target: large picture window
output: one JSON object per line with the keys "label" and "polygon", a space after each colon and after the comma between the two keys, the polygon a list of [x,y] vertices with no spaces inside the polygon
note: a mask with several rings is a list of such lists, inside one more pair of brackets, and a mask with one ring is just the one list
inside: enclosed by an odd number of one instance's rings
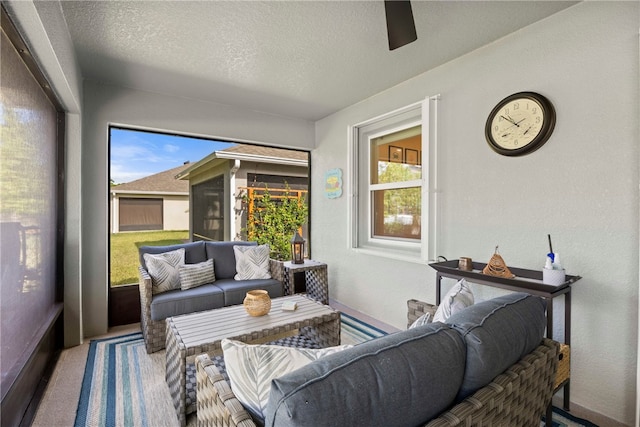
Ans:
{"label": "large picture window", "polygon": [[431,197],[429,173],[429,166],[432,161],[429,128],[429,107],[430,99],[420,102],[353,126],[351,134],[351,147],[352,151],[351,174],[352,196],[351,205],[351,247],[357,250],[368,251],[382,256],[423,261],[429,259],[432,221],[429,214]]}

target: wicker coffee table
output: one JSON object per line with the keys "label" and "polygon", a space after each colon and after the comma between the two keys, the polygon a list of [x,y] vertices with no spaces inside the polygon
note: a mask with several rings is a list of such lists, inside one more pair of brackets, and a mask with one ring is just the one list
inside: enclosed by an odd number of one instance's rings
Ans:
{"label": "wicker coffee table", "polygon": [[[302,295],[295,295],[272,299],[272,306],[269,314],[259,317],[250,317],[242,305],[228,307],[202,312],[167,318],[166,351],[166,379],[181,426],[186,426],[186,415],[196,410],[195,402],[186,407],[186,381],[187,359],[203,353],[213,355],[221,353],[221,341],[225,338],[233,339],[249,343],[262,343],[275,340],[285,336],[301,333],[317,342],[322,347],[340,345],[340,313]],[[283,311],[281,307],[284,301],[296,301],[298,308],[294,311]]]}

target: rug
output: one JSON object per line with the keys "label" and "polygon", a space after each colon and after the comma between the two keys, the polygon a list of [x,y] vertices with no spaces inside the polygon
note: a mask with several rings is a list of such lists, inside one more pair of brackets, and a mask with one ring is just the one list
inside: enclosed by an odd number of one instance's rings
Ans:
{"label": "rug", "polygon": [[[132,426],[155,427],[179,425],[165,379],[165,351],[160,351],[150,355],[146,352],[141,332],[106,339],[92,340],[90,344],[75,422],[75,427],[99,427]],[[341,317],[341,340],[343,344],[356,344],[387,334],[383,331],[343,313]],[[574,417],[570,414],[554,407],[553,420],[553,427],[598,427],[594,424]],[[187,419],[187,427],[195,426],[196,422],[195,414],[190,414]]]}
{"label": "rug", "polygon": [[354,317],[344,313],[341,313],[341,344],[353,344],[353,345],[364,342],[373,338],[376,338],[387,334],[385,331],[363,322]]}

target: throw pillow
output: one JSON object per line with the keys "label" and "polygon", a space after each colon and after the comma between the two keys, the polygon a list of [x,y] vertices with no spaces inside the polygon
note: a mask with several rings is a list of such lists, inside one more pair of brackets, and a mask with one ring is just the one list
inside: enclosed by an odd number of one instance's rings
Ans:
{"label": "throw pillow", "polygon": [[157,254],[151,254],[145,253],[144,258],[147,269],[152,279],[152,294],[156,294],[175,289],[180,289],[179,265],[184,265],[185,253],[185,249],[181,248],[176,250]]}
{"label": "throw pillow", "polygon": [[247,410],[254,416],[262,420],[264,419],[263,412],[267,404],[272,380],[308,364],[324,356],[335,353],[353,346],[345,345],[320,349],[313,349],[286,347],[274,345],[252,345],[224,338],[221,343],[226,369],[234,394]]}
{"label": "throw pillow", "polygon": [[465,308],[474,304],[474,297],[470,288],[465,279],[461,279],[442,299],[440,304],[433,318],[433,322],[444,322],[453,314],[464,309]]}
{"label": "throw pillow", "polygon": [[182,290],[185,290],[213,282],[215,281],[214,264],[214,260],[212,259],[207,260],[207,261],[195,264],[185,264],[179,266],[179,270],[180,286]]}
{"label": "throw pillow", "polygon": [[429,312],[422,315],[417,319],[413,322],[409,328],[410,329],[427,324],[432,322],[431,313],[430,314]]}
{"label": "throw pillow", "polygon": [[236,262],[236,271],[235,280],[271,279],[269,259],[270,249],[268,244],[255,246],[233,246]]}

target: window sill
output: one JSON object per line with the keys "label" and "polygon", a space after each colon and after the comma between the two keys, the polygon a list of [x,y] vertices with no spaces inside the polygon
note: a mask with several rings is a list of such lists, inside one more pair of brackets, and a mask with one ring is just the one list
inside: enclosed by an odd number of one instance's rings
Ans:
{"label": "window sill", "polygon": [[406,251],[399,251],[387,248],[352,248],[353,251],[359,254],[369,255],[398,260],[422,265],[427,264],[432,261],[427,260],[422,258],[419,253],[414,253]]}

